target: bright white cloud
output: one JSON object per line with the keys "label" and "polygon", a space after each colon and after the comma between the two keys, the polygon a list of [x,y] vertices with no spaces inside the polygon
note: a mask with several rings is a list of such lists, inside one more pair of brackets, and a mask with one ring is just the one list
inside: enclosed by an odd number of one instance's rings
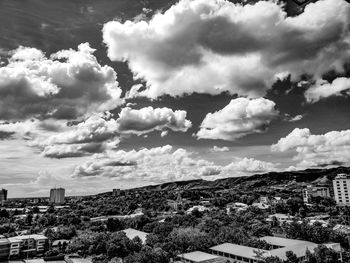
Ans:
{"label": "bright white cloud", "polygon": [[186,132],[192,125],[191,121],[186,119],[187,112],[182,110],[178,110],[174,111],[171,109],[165,107],[161,108],[146,107],[141,109],[132,109],[129,107],[124,107],[121,111],[117,120],[118,128],[119,133],[136,134],[143,134],[155,130],[159,130],[168,129],[176,131]]}
{"label": "bright white cloud", "polygon": [[291,122],[295,122],[299,121],[305,117],[302,115],[297,115],[293,117],[287,115],[286,118],[287,121]]}
{"label": "bright white cloud", "polygon": [[24,139],[27,146],[38,148],[44,157],[58,158],[79,157],[102,152],[106,150],[115,148],[119,141],[116,137],[115,126],[116,128],[115,120],[106,120],[100,116],[94,115],[85,121],[73,126],[68,126],[65,121],[55,120],[53,119],[41,120],[34,119],[21,122],[9,123],[0,123],[0,131],[14,133],[13,137],[17,139]]}
{"label": "bright white cloud", "polygon": [[277,170],[276,166],[277,165],[270,162],[268,162],[257,160],[252,158],[248,158],[244,157],[246,158],[234,158],[234,161],[227,165],[224,169],[228,171],[233,171],[231,172],[237,171],[255,173],[261,173],[275,171]]}
{"label": "bright white cloud", "polygon": [[213,178],[237,176],[242,176],[254,173],[261,173],[276,170],[276,165],[271,163],[257,160],[250,158],[234,158],[232,162],[225,166],[216,165],[212,162],[201,159],[195,157],[193,153],[181,148],[176,150],[171,145],[147,149],[127,151],[120,150],[100,155],[95,155],[93,159],[81,165],[77,166],[74,172],[74,176],[90,176],[117,177],[123,179],[141,179],[159,183],[163,182],[194,179],[211,177]]}
{"label": "bright white cloud", "polygon": [[297,128],[285,137],[281,138],[278,142],[271,147],[272,151],[280,152],[293,151],[297,153],[294,157],[295,161],[299,161],[298,167],[304,167],[302,168],[335,165],[350,164],[350,130],[338,131],[332,131],[324,134],[316,135],[311,134],[310,130],[306,128],[302,129]]}
{"label": "bright white cloud", "polygon": [[232,99],[230,103],[222,109],[216,112],[207,114],[200,126],[200,129],[196,135],[200,139],[211,139],[234,140],[252,133],[259,133],[265,131],[270,122],[278,115],[278,111],[275,108],[275,103],[269,100],[262,98],[254,99],[238,98],[236,99]]}
{"label": "bright white cloud", "polygon": [[[2,187],[8,189],[11,197],[28,196],[48,196],[50,187],[59,186],[65,187],[68,195],[85,195],[111,191],[112,185],[118,185],[121,189],[146,185],[179,180],[185,180],[198,178],[209,179],[250,175],[257,172],[250,171],[238,164],[230,169],[204,160],[195,152],[190,152],[184,149],[177,149],[169,145],[155,148],[126,151],[116,151],[77,158],[62,158],[58,159],[46,158],[35,153],[32,148],[25,147],[20,140],[10,140],[0,144],[0,159],[8,161],[0,163],[0,168],[3,173],[2,180]],[[245,158],[234,158],[228,162],[238,163]]]}
{"label": "bright white cloud", "polygon": [[156,14],[150,21],[112,21],[105,24],[103,30],[103,38],[108,47],[108,56],[113,60],[126,60],[137,78],[143,78],[147,83],[147,88],[141,92],[136,86],[129,95],[135,96],[137,94],[153,98],[166,94],[177,96],[195,92],[200,93],[218,94],[225,91],[243,96],[258,97],[264,95],[276,78],[290,74],[293,81],[298,81],[300,75],[305,73],[313,75],[315,79],[321,79],[322,74],[332,69],[338,72],[344,72],[343,64],[350,59],[349,39],[350,5],[344,0],[324,0],[308,4],[303,13],[294,17],[288,17],[281,6],[271,1],[261,1],[253,5],[242,5],[223,0],[182,0],[163,13]]}
{"label": "bright white cloud", "polygon": [[150,107],[142,108],[137,110],[127,107],[122,109],[117,119],[113,119],[111,114],[107,113],[94,114],[84,121],[77,124],[68,126],[62,121],[50,119],[41,121],[37,120],[12,123],[0,123],[0,131],[10,133],[14,132],[17,137],[29,140],[28,145],[41,149],[43,155],[47,157],[56,158],[79,157],[96,153],[100,153],[115,148],[119,143],[119,137],[124,134],[131,134],[142,135],[157,130],[161,131],[164,137],[169,130],[181,132],[186,132],[192,125],[190,121],[186,119],[186,111],[174,111],[168,108],[155,108]]}
{"label": "bright white cloud", "polygon": [[223,147],[219,147],[215,145],[214,145],[212,149],[210,149],[214,152],[225,152],[229,151],[229,148],[225,146]]}
{"label": "bright white cloud", "polygon": [[34,48],[20,47],[14,51],[10,52],[11,56],[7,64],[0,68],[0,120],[24,120],[33,117],[63,119],[74,119],[86,116],[94,112],[101,112],[112,109],[121,104],[122,100],[120,97],[121,91],[116,80],[116,73],[110,66],[101,66],[93,54],[94,50],[87,43],[79,45],[77,50],[63,50],[46,57],[42,51]]}
{"label": "bright white cloud", "polygon": [[311,87],[305,92],[305,96],[308,102],[312,102],[313,103],[318,101],[321,99],[336,95],[340,96],[343,92],[349,95],[350,95],[350,78],[340,77],[335,79],[330,83],[329,82],[324,80],[320,81],[318,81]]}

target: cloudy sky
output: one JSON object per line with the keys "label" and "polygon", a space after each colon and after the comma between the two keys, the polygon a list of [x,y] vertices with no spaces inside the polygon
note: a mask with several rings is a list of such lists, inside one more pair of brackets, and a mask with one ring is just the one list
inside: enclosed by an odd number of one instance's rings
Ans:
{"label": "cloudy sky", "polygon": [[195,179],[213,179],[277,171],[350,165],[350,5],[347,1],[322,0],[306,5],[303,10],[294,5],[272,1],[181,0],[177,1],[141,0],[29,0],[24,2],[6,0],[0,2],[0,186],[9,190],[9,197],[34,196],[48,196],[50,187],[59,186],[65,187],[68,195],[93,194],[117,188],[128,188],[171,181]]}

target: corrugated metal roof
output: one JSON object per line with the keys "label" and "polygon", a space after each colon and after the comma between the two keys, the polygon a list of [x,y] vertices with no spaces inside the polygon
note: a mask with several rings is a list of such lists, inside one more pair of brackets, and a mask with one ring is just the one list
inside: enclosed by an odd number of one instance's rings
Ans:
{"label": "corrugated metal roof", "polygon": [[195,262],[200,262],[209,260],[218,259],[221,257],[214,255],[200,251],[195,251],[193,252],[187,253],[178,255],[178,257]]}
{"label": "corrugated metal roof", "polygon": [[270,236],[266,236],[259,239],[262,240],[263,240],[272,245],[285,247],[287,246],[291,246],[306,242],[307,241],[292,239],[284,238],[280,237]]}
{"label": "corrugated metal roof", "polygon": [[229,254],[243,257],[252,259],[256,259],[256,255],[255,251],[259,251],[267,253],[270,251],[244,246],[238,245],[230,243],[225,243],[220,245],[219,245],[209,248],[212,250],[220,252]]}

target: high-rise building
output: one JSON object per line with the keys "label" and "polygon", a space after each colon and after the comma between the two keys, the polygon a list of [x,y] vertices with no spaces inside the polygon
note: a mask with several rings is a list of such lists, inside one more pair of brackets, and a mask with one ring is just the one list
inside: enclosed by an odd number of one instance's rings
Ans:
{"label": "high-rise building", "polygon": [[334,197],[337,204],[338,205],[350,205],[350,200],[349,196],[350,188],[350,175],[344,174],[338,174],[333,181]]}
{"label": "high-rise building", "polygon": [[5,189],[1,189],[0,192],[0,205],[3,205],[4,203],[7,199],[7,190]]}
{"label": "high-rise building", "polygon": [[58,203],[56,204],[64,203],[65,201],[65,189],[63,188],[54,188],[50,190],[50,202],[53,203]]}
{"label": "high-rise building", "polygon": [[113,189],[112,196],[115,197],[120,196],[120,189]]}

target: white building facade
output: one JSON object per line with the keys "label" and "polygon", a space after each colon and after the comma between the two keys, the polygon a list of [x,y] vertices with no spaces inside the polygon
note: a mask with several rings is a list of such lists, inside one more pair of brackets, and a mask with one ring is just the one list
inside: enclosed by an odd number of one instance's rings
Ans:
{"label": "white building facade", "polygon": [[350,175],[344,174],[338,174],[333,181],[334,197],[337,204],[337,205],[348,206],[350,205],[350,199],[349,195],[350,187]]}

